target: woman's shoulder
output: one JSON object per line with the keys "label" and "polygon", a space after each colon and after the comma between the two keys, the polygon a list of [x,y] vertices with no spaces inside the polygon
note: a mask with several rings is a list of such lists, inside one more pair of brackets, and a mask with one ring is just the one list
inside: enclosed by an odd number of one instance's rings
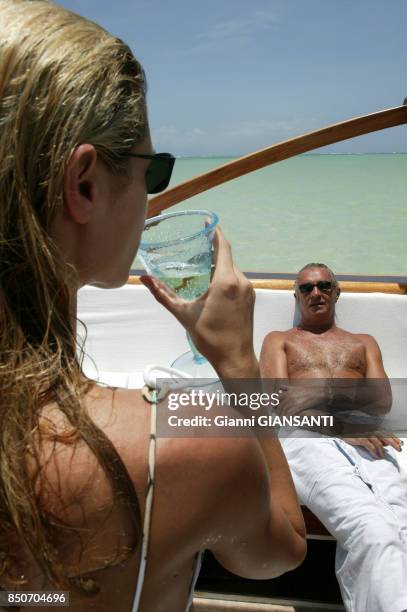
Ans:
{"label": "woman's shoulder", "polygon": [[[155,482],[164,494],[165,506],[175,503],[180,496],[185,497],[185,490],[189,491],[188,507],[199,503],[212,492],[225,490],[225,486],[242,485],[246,479],[256,485],[258,478],[264,479],[264,459],[257,440],[253,437],[223,437],[213,430],[208,431],[204,436],[196,437],[191,429],[189,436],[170,435],[167,430],[162,436],[158,428],[156,444]],[[143,398],[141,390],[103,387],[94,385],[85,398],[85,408],[91,419],[113,445],[128,472],[142,505],[145,497],[147,477],[152,405]],[[75,444],[54,443],[52,448],[57,451],[52,462],[47,463],[47,476],[54,482],[64,483],[61,491],[68,506],[75,506],[76,497],[85,497],[89,514],[99,513],[100,507],[109,497],[110,484],[98,459],[84,439]],[[230,498],[222,497],[218,502],[227,505]]]}
{"label": "woman's shoulder", "polygon": [[130,477],[141,508],[145,497],[149,424],[149,407],[138,390],[117,389],[93,385],[85,395],[82,408],[85,416],[82,420],[78,433],[60,408],[55,405],[46,406],[42,413],[42,421],[48,424],[50,433],[42,436],[37,465],[32,464],[32,472],[40,504],[47,515],[53,516],[57,522],[66,528],[57,530],[58,548],[63,550],[67,566],[77,573],[100,569],[101,560],[113,558],[121,550],[132,548],[134,532],[123,505],[117,497],[114,482]]}
{"label": "woman's shoulder", "polygon": [[[213,537],[235,522],[243,529],[245,518],[261,497],[267,502],[268,481],[263,456],[255,438],[225,438],[217,436],[201,438],[157,437],[154,489],[153,523],[159,542],[163,537],[169,546],[171,541],[177,549],[180,541],[185,543],[185,554],[201,548]],[[44,477],[43,502],[47,511],[67,525],[66,538],[62,529],[59,545],[64,549],[66,561],[78,573],[100,569],[100,559],[111,559],[117,552],[131,545],[134,534],[120,507],[116,504],[111,482],[94,451],[83,439],[74,444],[57,442],[44,449]],[[144,400],[140,390],[113,389],[94,386],[85,398],[85,408],[92,420],[114,446],[132,481],[143,514],[146,500],[151,413],[152,406]],[[72,537],[72,529],[82,535],[77,542]],[[242,493],[246,499],[242,506]]]}
{"label": "woman's shoulder", "polygon": [[[159,440],[156,471],[156,508],[160,510],[163,521],[169,520],[174,524],[182,525],[191,531],[182,534],[185,539],[191,537],[191,542],[195,540],[197,548],[205,548],[215,535],[219,535],[234,524],[239,525],[247,518],[247,513],[259,509],[259,500],[268,504],[268,491],[269,483],[263,454],[256,439],[252,437],[233,437],[207,436],[209,437],[169,438]],[[246,496],[246,500],[242,504],[242,495]]]}
{"label": "woman's shoulder", "polygon": [[[168,477],[176,476],[178,482],[198,474],[201,485],[213,485],[225,478],[229,478],[241,473],[241,465],[251,465],[264,460],[255,436],[240,437],[231,435],[224,437],[220,427],[199,428],[187,427],[181,432],[179,428],[168,427],[167,416],[162,414],[165,407],[158,403],[155,427],[156,447],[156,468],[160,473],[165,472]],[[152,404],[146,401],[140,389],[111,389],[95,388],[88,398],[89,414],[95,422],[110,438],[131,472],[135,471],[136,465],[147,464],[148,447],[152,424],[151,418]],[[214,422],[215,416],[224,416],[222,409],[213,407],[210,419]],[[232,415],[240,416],[235,411],[231,410]]]}

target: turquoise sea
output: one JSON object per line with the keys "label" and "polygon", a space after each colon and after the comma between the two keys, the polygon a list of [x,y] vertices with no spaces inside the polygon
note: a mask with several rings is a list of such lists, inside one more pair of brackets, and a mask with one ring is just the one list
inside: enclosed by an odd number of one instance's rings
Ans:
{"label": "turquoise sea", "polygon": [[[277,272],[294,272],[310,261],[324,262],[337,273],[369,275],[407,275],[407,153],[401,154],[306,154],[281,162],[222,185],[175,206],[170,210],[202,208],[213,210],[218,214],[223,229],[232,244],[235,260],[244,271]],[[207,157],[203,158],[188,157],[176,160],[171,186],[229,161],[234,158]],[[142,267],[136,259],[134,267]]]}

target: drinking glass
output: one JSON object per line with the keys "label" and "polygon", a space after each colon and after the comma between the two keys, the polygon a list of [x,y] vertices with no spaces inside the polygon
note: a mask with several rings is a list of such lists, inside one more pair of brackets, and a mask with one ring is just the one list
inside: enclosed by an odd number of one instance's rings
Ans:
{"label": "drinking glass", "polygon": [[[193,210],[168,213],[153,217],[147,220],[144,227],[138,254],[147,272],[164,283],[181,297],[187,300],[192,300],[204,294],[207,290],[210,282],[212,259],[212,241],[218,218],[215,213],[204,210]],[[187,332],[187,337],[191,350],[177,358],[171,366],[186,373],[195,378],[217,378],[215,371],[206,359],[197,350]]]}

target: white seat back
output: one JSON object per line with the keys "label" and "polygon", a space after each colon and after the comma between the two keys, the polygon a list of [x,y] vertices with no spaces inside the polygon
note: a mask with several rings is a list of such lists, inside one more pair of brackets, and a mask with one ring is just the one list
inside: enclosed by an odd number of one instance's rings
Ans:
{"label": "white seat back", "polygon": [[[161,306],[154,299],[144,286],[127,285],[119,289],[107,290],[85,287],[79,292],[78,305],[78,316],[88,327],[86,351],[95,361],[100,372],[133,373],[142,370],[149,362],[170,365],[177,356],[188,349],[185,333],[180,324]],[[337,324],[351,332],[368,333],[375,337],[381,347],[386,371],[390,377],[407,377],[407,295],[372,293],[342,293],[337,305]],[[264,336],[271,330],[283,330],[292,327],[295,305],[292,291],[258,289],[256,293],[255,324],[255,348],[259,353]],[[80,325],[78,332],[83,335]],[[87,367],[91,367],[88,360]]]}

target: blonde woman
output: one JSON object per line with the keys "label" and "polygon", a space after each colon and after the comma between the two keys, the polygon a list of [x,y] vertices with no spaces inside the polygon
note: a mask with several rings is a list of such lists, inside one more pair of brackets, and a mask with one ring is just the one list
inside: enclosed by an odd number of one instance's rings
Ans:
{"label": "blonde woman", "polygon": [[[34,590],[63,589],[71,591],[71,611],[106,610],[152,612],[189,610],[199,551],[209,548],[227,569],[252,578],[270,578],[296,566],[305,555],[304,526],[287,466],[277,441],[261,445],[255,439],[158,440],[154,475],[148,460],[152,408],[137,391],[99,387],[83,375],[76,345],[76,292],[84,283],[113,288],[125,284],[139,241],[146,213],[147,193],[166,188],[174,161],[171,156],[155,157],[148,132],[144,73],[126,45],[90,21],[43,0],[0,0],[0,252],[1,264],[0,307],[1,326],[0,395],[0,586],[4,589]],[[242,274],[234,267],[229,247],[220,230],[216,236],[216,273],[206,299],[185,305],[153,280],[146,281],[151,291],[189,330],[200,351],[208,357],[221,376],[259,377],[252,341],[253,290]]]}

